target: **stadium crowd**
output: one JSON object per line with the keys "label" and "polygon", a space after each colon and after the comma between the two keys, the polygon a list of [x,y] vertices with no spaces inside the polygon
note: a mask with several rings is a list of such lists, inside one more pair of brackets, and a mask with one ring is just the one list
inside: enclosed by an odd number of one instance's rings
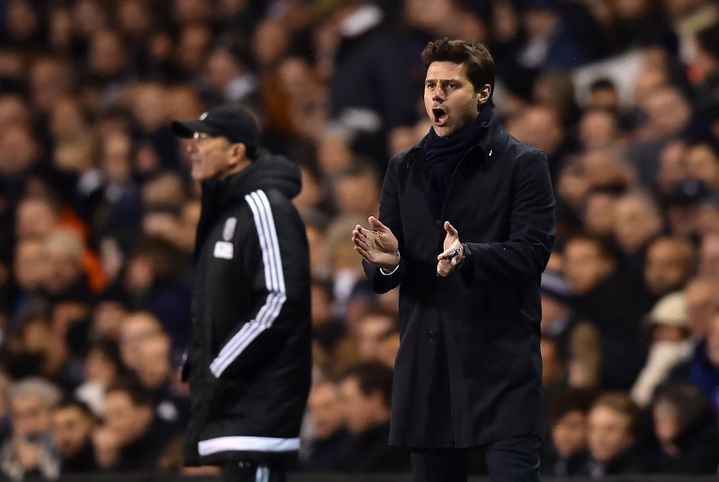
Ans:
{"label": "stadium crowd", "polygon": [[[198,186],[189,181],[186,149],[169,131],[170,120],[197,118],[208,106],[230,102],[250,108],[262,127],[264,146],[291,159],[302,169],[303,192],[294,200],[306,222],[313,277],[314,383],[309,400],[298,470],[360,472],[407,470],[408,454],[386,446],[393,360],[399,345],[397,292],[373,295],[350,242],[351,228],[377,212],[381,178],[388,158],[415,144],[430,129],[420,103],[424,72],[418,56],[427,41],[444,36],[487,43],[496,59],[495,113],[515,137],[547,152],[558,203],[556,245],[542,281],[542,345],[546,414],[544,472],[558,476],[651,473],[716,474],[719,465],[719,5],[710,0],[98,0],[0,1],[0,474],[9,479],[100,471],[182,471],[181,437],[188,415],[187,389],[176,375],[190,328],[190,285],[195,226],[199,215]],[[482,458],[471,458],[481,474]]]}

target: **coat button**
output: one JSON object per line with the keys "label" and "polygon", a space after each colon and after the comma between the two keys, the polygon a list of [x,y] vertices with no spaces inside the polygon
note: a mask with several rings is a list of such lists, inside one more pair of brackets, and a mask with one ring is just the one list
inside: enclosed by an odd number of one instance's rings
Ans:
{"label": "coat button", "polygon": [[437,340],[437,333],[434,331],[429,331],[428,334],[428,339],[433,342]]}

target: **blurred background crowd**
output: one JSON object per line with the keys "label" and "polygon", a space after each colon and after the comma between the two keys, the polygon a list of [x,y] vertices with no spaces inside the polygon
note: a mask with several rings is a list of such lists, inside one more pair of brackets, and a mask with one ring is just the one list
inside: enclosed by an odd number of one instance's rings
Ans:
{"label": "blurred background crowd", "polygon": [[[557,199],[558,239],[542,280],[544,385],[547,414],[544,469],[549,474],[602,476],[620,473],[716,473],[719,465],[719,83],[719,5],[710,0],[209,0],[6,0],[0,8],[0,475],[15,481],[34,474],[51,480],[62,473],[131,470],[182,471],[181,436],[188,417],[187,390],[176,375],[190,327],[189,287],[199,189],[189,180],[185,147],[168,131],[169,120],[195,118],[209,106],[232,101],[250,109],[262,127],[264,146],[288,157],[301,168],[304,189],[294,201],[305,219],[311,252],[315,382],[309,399],[299,470],[362,472],[407,470],[408,455],[386,446],[393,360],[399,344],[397,292],[376,296],[369,289],[349,240],[352,226],[377,212],[381,179],[388,158],[414,145],[430,129],[420,101],[424,71],[418,55],[429,40],[445,36],[487,43],[497,60],[496,114],[512,135],[547,152]],[[471,458],[481,474],[481,456]]]}

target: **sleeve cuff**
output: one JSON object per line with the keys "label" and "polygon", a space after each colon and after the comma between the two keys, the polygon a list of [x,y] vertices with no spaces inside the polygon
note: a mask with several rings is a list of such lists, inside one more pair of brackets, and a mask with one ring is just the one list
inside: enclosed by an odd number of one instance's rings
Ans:
{"label": "sleeve cuff", "polygon": [[389,276],[393,274],[399,269],[401,257],[401,256],[398,250],[397,257],[398,255],[397,265],[391,270],[387,270],[383,268],[379,268],[380,273],[385,276]]}

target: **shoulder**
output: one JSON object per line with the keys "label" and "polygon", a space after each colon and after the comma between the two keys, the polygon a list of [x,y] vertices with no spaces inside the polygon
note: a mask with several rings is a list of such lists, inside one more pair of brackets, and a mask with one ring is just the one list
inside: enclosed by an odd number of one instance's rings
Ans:
{"label": "shoulder", "polygon": [[415,156],[422,154],[422,150],[427,137],[426,135],[410,148],[403,151],[391,157],[388,163],[388,169],[396,169],[405,164],[412,161]]}
{"label": "shoulder", "polygon": [[542,161],[546,162],[546,154],[541,149],[518,140],[504,130],[507,139],[506,146],[506,155],[518,163],[521,163],[537,161]]}
{"label": "shoulder", "polygon": [[255,223],[260,222],[266,225],[272,224],[281,227],[282,232],[293,226],[299,226],[301,223],[301,218],[296,208],[289,197],[277,190],[271,189],[258,189],[245,195],[245,205],[249,207],[250,216],[254,219]]}

